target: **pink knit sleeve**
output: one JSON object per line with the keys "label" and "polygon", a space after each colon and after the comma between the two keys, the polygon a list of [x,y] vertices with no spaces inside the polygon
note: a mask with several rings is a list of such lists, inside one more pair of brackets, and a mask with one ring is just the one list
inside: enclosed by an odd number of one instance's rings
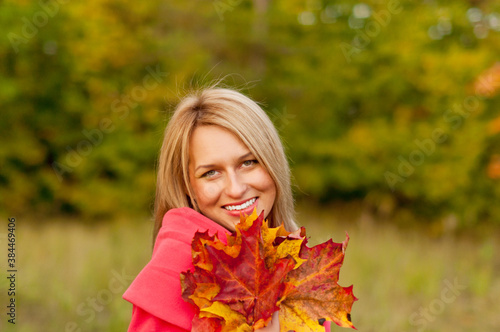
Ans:
{"label": "pink knit sleeve", "polygon": [[[211,234],[218,233],[221,239],[226,240],[225,235],[228,231],[204,216],[188,208],[171,209],[165,216],[156,240],[152,258],[135,279],[122,297],[134,305],[132,321],[128,331],[190,331],[193,318],[196,313],[197,307],[183,300],[181,294],[180,273],[192,269],[191,242],[196,232],[208,230]],[[169,329],[162,330],[159,326],[169,326]]]}

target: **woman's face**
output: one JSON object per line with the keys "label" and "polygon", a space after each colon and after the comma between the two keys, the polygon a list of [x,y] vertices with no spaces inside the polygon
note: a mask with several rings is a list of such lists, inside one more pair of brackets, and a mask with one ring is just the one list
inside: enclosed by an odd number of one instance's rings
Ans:
{"label": "woman's face", "polygon": [[255,157],[243,143],[232,133],[220,127],[213,125],[208,126],[200,126],[195,129],[190,140],[189,163],[189,171],[190,183],[194,193],[196,201],[202,214],[230,230],[234,232],[236,224],[240,222],[240,213],[251,214],[255,207],[259,215],[263,210],[266,218],[273,206],[276,196],[276,185],[264,167],[258,163]]}

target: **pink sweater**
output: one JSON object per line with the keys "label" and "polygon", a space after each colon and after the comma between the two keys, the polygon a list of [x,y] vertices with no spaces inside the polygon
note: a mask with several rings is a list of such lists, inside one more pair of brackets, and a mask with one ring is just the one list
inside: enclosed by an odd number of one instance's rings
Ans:
{"label": "pink sweater", "polygon": [[[210,235],[217,233],[220,239],[225,243],[228,230],[199,213],[189,208],[178,208],[167,211],[163,219],[162,225],[156,240],[151,260],[139,274],[122,297],[133,304],[132,318],[128,332],[182,332],[191,331],[191,323],[197,308],[183,300],[181,296],[180,273],[194,268],[192,264],[191,243],[196,231],[204,231],[208,230]],[[330,322],[325,322],[326,331],[330,331]]]}

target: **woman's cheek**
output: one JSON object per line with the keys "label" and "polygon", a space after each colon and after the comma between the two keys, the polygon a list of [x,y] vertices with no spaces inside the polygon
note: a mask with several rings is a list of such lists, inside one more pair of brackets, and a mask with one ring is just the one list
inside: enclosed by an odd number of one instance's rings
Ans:
{"label": "woman's cheek", "polygon": [[271,191],[275,190],[276,187],[274,182],[269,174],[266,170],[261,167],[258,171],[258,177],[260,180],[260,186],[262,191]]}
{"label": "woman's cheek", "polygon": [[217,182],[213,182],[211,183],[206,183],[201,186],[200,185],[201,192],[199,197],[203,200],[205,204],[213,203],[213,201],[215,201],[219,195],[220,190],[220,186]]}

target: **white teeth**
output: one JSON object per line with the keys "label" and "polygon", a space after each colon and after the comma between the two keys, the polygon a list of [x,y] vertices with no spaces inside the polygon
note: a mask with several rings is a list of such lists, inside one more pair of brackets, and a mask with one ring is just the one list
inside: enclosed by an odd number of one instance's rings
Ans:
{"label": "white teeth", "polygon": [[223,207],[226,209],[230,211],[239,210],[245,209],[246,208],[253,204],[256,200],[256,198],[253,198],[248,201],[240,205],[230,205]]}

